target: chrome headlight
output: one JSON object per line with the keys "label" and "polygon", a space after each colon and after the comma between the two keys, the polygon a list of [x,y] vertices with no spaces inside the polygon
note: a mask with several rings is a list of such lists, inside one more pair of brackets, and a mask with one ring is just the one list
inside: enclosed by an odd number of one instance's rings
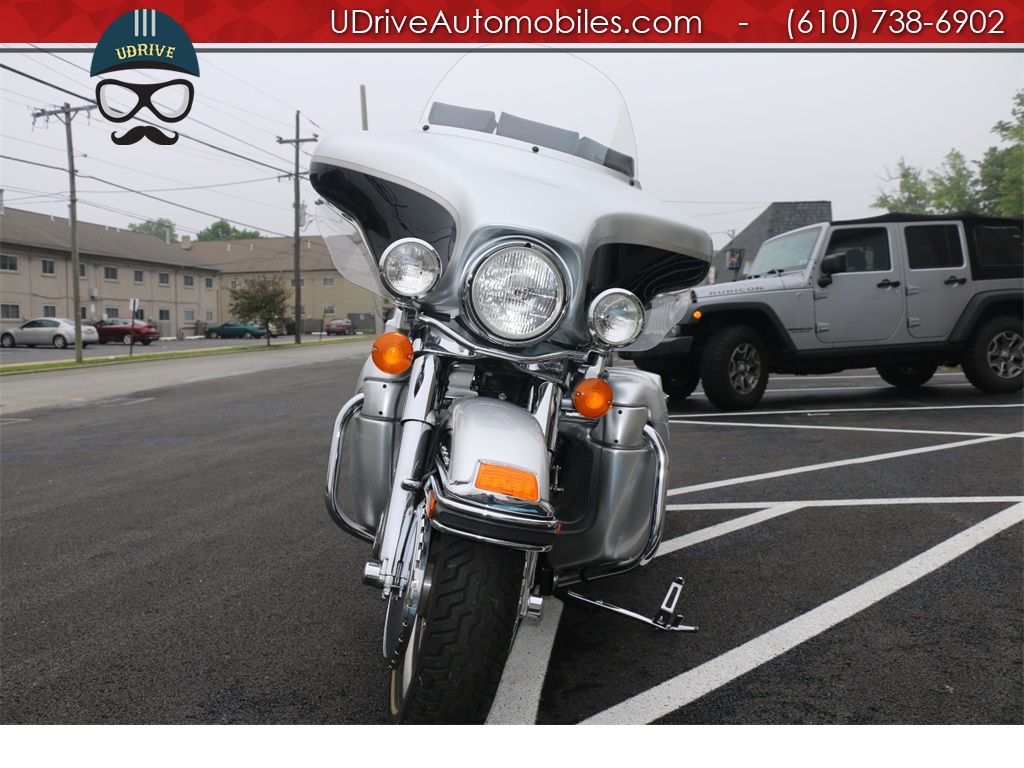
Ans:
{"label": "chrome headlight", "polygon": [[437,283],[442,271],[440,258],[436,251],[426,242],[415,238],[406,238],[394,242],[385,250],[380,263],[380,272],[385,285],[396,295],[407,298],[420,297],[430,292]]}
{"label": "chrome headlight", "polygon": [[610,289],[600,294],[592,301],[588,310],[588,325],[592,335],[598,342],[614,347],[629,345],[638,338],[644,327],[644,313],[642,304],[634,294],[623,289]]}
{"label": "chrome headlight", "polygon": [[526,244],[520,241],[514,244],[502,244],[483,257],[472,276],[469,297],[470,308],[474,316],[487,332],[503,340],[514,342],[527,342],[540,338],[555,326],[564,311],[566,290],[563,278],[555,263],[554,257],[539,246]]}

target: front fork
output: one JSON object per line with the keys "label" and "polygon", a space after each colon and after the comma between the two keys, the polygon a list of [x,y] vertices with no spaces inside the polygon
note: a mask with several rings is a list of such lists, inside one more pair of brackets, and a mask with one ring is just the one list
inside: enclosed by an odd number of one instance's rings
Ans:
{"label": "front fork", "polygon": [[[409,532],[423,524],[423,483],[439,418],[438,405],[441,399],[445,368],[443,358],[431,353],[420,353],[414,360],[410,373],[406,400],[402,415],[399,448],[389,502],[377,530],[373,545],[373,558],[365,564],[363,582],[380,589],[386,599],[407,585],[414,563],[413,553],[408,550]],[[560,399],[560,388],[550,381],[539,384],[532,406],[532,413],[550,450],[557,435],[558,404]],[[539,611],[539,605],[529,594],[538,560],[537,553],[527,551],[520,607],[520,616]]]}

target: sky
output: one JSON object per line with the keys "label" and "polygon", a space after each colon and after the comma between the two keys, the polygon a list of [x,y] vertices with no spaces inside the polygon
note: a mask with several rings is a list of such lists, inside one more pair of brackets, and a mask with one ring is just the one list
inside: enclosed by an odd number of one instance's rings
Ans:
{"label": "sky", "polygon": [[[835,220],[882,213],[870,207],[900,160],[925,169],[938,169],[947,153],[955,148],[974,161],[999,142],[991,127],[1011,118],[1012,96],[1024,86],[1024,52],[843,50],[836,52],[730,50],[726,52],[693,50],[662,52],[650,49],[611,52],[576,52],[615,82],[629,107],[637,141],[639,174],[644,189],[710,233],[719,248],[773,202],[830,200]],[[193,235],[220,218],[270,236],[291,236],[294,229],[293,192],[294,146],[277,140],[294,138],[297,110],[302,138],[361,129],[360,85],[366,85],[369,130],[413,129],[435,85],[462,53],[411,48],[384,52],[312,51],[205,52],[199,45],[200,77],[194,79],[196,97],[191,113],[173,128],[214,148],[183,138],[171,146],[113,144],[109,135],[124,128],[105,120],[97,111],[77,113],[73,125],[79,220],[121,228],[150,219],[167,218],[176,224],[178,235]],[[32,114],[67,102],[76,107],[93,97],[97,78],[89,78],[91,48],[74,45],[44,53],[28,45],[0,47],[0,69],[0,182],[6,206],[66,217],[68,213],[67,148],[63,123]],[[304,180],[300,192],[310,214],[316,194]],[[300,165],[304,172],[315,144],[301,144]],[[318,234],[311,218],[302,234]]]}

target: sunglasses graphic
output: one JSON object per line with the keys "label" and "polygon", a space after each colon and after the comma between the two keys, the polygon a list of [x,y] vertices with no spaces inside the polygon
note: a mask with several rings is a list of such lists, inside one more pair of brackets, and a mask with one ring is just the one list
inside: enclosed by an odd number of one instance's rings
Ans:
{"label": "sunglasses graphic", "polygon": [[105,118],[113,122],[124,122],[132,118],[142,109],[148,107],[157,117],[166,122],[176,122],[182,120],[190,111],[194,97],[194,87],[188,80],[178,79],[163,83],[147,84],[128,83],[112,79],[104,79],[96,85],[96,98],[99,109]]}

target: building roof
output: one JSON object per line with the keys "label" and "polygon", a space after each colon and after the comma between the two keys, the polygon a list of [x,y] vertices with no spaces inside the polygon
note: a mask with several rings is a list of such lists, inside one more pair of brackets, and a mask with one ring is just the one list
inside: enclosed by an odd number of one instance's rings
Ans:
{"label": "building roof", "polygon": [[[184,250],[176,243],[169,244],[151,235],[86,222],[78,220],[78,244],[80,256],[88,258],[115,258],[175,267],[199,269],[212,269],[205,261]],[[0,243],[71,253],[71,227],[68,219],[16,209],[4,206],[0,215]]]}
{"label": "building roof", "polygon": [[[278,272],[291,275],[294,271],[294,238],[288,237],[239,239],[206,241],[194,241],[186,245],[188,252],[208,266],[226,273],[257,273]],[[337,272],[322,237],[314,236],[300,238],[300,263],[303,272],[322,270]]]}

